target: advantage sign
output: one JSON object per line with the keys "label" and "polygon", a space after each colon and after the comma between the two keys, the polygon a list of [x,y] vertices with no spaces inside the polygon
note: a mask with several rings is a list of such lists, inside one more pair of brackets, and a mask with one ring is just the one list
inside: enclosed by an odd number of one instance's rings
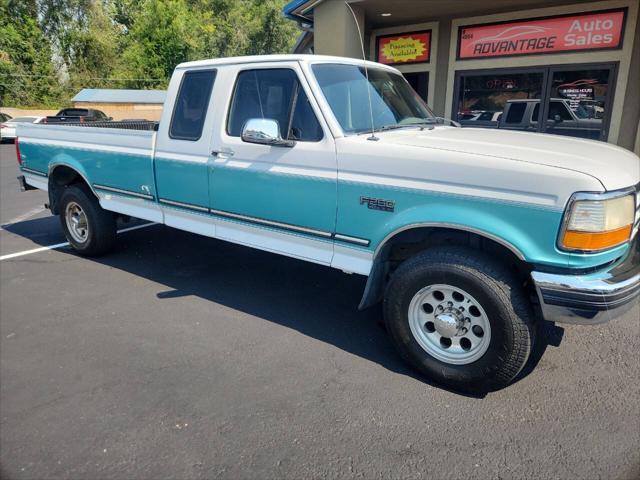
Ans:
{"label": "advantage sign", "polygon": [[459,31],[457,59],[465,59],[579,51],[621,48],[626,14],[626,8],[575,15],[565,15],[518,21],[460,27]]}
{"label": "advantage sign", "polygon": [[425,31],[382,36],[377,37],[377,61],[384,64],[399,64],[426,63],[430,62],[431,30]]}

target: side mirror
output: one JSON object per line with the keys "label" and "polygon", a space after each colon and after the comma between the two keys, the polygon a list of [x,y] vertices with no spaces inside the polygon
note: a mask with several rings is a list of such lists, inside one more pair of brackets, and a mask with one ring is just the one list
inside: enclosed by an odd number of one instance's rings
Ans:
{"label": "side mirror", "polygon": [[275,146],[290,147],[294,146],[295,142],[291,140],[281,139],[279,126],[277,121],[272,119],[262,119],[254,118],[247,121],[243,127],[241,137],[244,142],[251,143]]}
{"label": "side mirror", "polygon": [[557,123],[561,123],[563,121],[561,116],[559,114],[555,114],[553,118],[554,122]]}

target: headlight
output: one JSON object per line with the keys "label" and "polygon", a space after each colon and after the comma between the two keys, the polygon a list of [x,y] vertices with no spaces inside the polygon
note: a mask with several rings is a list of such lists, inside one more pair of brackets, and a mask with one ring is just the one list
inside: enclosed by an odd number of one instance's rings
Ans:
{"label": "headlight", "polygon": [[605,250],[622,244],[630,240],[633,227],[635,212],[635,196],[632,191],[625,191],[600,194],[582,193],[574,194],[565,213],[563,225],[559,240],[560,248],[571,251],[595,252]]}

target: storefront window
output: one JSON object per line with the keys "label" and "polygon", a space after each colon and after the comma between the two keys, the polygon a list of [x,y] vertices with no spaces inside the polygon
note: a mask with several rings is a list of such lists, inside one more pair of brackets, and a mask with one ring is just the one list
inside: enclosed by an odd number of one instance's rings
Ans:
{"label": "storefront window", "polygon": [[551,71],[551,87],[549,112],[547,118],[546,133],[575,136],[583,138],[598,139],[603,139],[603,127],[608,107],[607,102],[611,72],[611,68],[591,69],[556,71]]}
{"label": "storefront window", "polygon": [[526,107],[525,100],[540,99],[543,86],[543,72],[535,72],[510,74],[498,72],[479,75],[461,75],[458,84],[458,99],[456,120],[464,126],[498,127],[508,102],[513,103],[505,119],[506,124],[521,124]]}
{"label": "storefront window", "polygon": [[[610,102],[613,66],[606,66],[595,68],[570,67],[549,67],[517,72],[500,70],[478,72],[460,72],[457,77],[457,93],[454,106],[454,119],[465,126],[533,131],[593,139],[606,140],[606,121]],[[544,114],[545,121],[539,121]]]}

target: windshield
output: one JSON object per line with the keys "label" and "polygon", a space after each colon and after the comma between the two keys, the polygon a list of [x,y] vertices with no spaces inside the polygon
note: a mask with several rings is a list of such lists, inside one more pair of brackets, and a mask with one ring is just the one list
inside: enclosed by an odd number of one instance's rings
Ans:
{"label": "windshield", "polygon": [[[315,64],[312,68],[320,87],[337,120],[345,133],[359,133],[371,131],[371,120],[367,88],[367,79],[363,67],[344,64]],[[368,70],[374,129],[378,130],[394,128],[415,124],[436,123],[436,118],[424,102],[401,75],[386,70],[373,68]]]}

